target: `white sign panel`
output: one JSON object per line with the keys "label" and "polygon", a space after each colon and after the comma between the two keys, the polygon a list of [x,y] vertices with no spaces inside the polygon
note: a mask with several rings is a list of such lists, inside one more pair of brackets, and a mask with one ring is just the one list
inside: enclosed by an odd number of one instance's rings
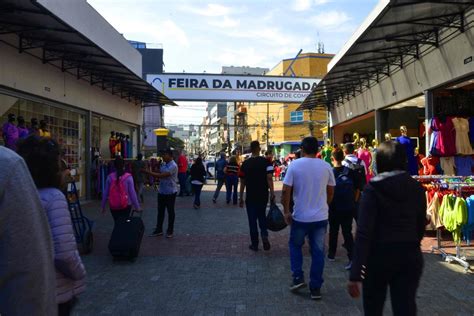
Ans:
{"label": "white sign panel", "polygon": [[167,73],[165,74],[147,75],[147,81],[169,98],[176,101],[232,101],[265,102],[302,103],[319,82],[321,79],[316,79],[296,77],[266,76],[232,75],[206,74]]}

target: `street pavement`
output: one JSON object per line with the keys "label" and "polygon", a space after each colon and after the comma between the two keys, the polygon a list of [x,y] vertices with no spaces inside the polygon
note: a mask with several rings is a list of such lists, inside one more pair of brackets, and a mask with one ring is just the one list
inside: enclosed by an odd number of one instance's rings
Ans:
{"label": "street pavement", "polygon": [[[363,315],[361,300],[350,299],[346,291],[347,273],[344,269],[347,259],[343,249],[339,249],[336,262],[326,262],[324,274],[325,282],[322,289],[323,300],[319,301],[310,300],[308,288],[301,290],[300,294],[292,294],[288,290],[291,280],[288,246],[288,228],[278,233],[270,232],[271,251],[260,250],[256,253],[249,250],[248,224],[245,210],[225,203],[224,187],[216,205],[212,203],[212,195],[215,185],[211,184],[204,186],[201,209],[194,210],[192,197],[177,198],[176,216],[174,237],[170,240],[163,237],[146,237],[156,225],[156,192],[151,191],[146,192],[143,217],[146,229],[139,257],[135,262],[114,262],[108,252],[107,245],[113,225],[110,213],[103,216],[99,214],[99,202],[90,202],[83,206],[84,213],[95,222],[94,229],[95,246],[92,253],[82,257],[88,273],[86,291],[80,297],[72,315],[294,315]],[[429,238],[424,242],[425,256],[425,268],[417,299],[420,315],[474,315],[474,278],[458,265],[443,262],[439,255],[430,253],[433,238]],[[309,271],[309,251],[305,245],[305,272]],[[385,313],[391,315],[390,303],[388,296]],[[277,183],[276,188],[281,188],[281,183]]]}

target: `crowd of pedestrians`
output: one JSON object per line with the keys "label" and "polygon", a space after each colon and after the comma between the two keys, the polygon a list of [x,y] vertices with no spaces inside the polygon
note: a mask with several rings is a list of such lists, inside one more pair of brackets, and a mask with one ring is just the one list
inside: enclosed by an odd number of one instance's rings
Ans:
{"label": "crowd of pedestrians", "polygon": [[[407,172],[407,158],[403,146],[395,142],[385,142],[379,146],[376,157],[377,175],[367,183],[365,163],[354,155],[354,144],[349,143],[330,151],[330,162],[318,158],[318,140],[309,136],[301,142],[301,150],[288,162],[276,163],[271,152],[262,157],[259,141],[251,142],[251,156],[241,163],[236,155],[227,159],[223,152],[214,167],[217,186],[212,198],[212,203],[217,203],[222,186],[226,187],[226,202],[246,208],[250,237],[249,250],[258,252],[260,244],[266,252],[271,249],[266,216],[267,204],[275,202],[274,180],[283,179],[282,201],[284,221],[290,226],[289,247],[292,281],[289,290],[296,292],[307,286],[303,269],[303,245],[308,239],[311,258],[309,277],[310,298],[321,299],[325,261],[335,261],[339,233],[341,229],[348,260],[345,268],[351,271],[347,289],[351,296],[358,297],[363,293],[364,308],[366,315],[381,315],[388,287],[395,315],[416,315],[415,297],[423,267],[420,245],[426,219],[426,202],[422,188]],[[67,201],[63,191],[65,177],[61,162],[61,147],[52,138],[33,135],[16,144],[18,154],[0,146],[0,233],[9,238],[0,237],[0,257],[7,258],[8,262],[0,265],[0,311],[6,314],[34,314],[69,315],[77,296],[84,290],[86,273],[78,252]],[[172,238],[174,233],[176,197],[194,194],[194,209],[201,208],[201,193],[208,174],[201,157],[196,157],[189,169],[187,157],[181,153],[175,162],[173,151],[168,149],[162,153],[163,160],[158,172],[146,169],[140,154],[133,163],[131,174],[126,172],[123,159],[117,156],[114,161],[115,171],[108,176],[102,198],[102,213],[106,212],[107,202],[115,224],[130,218],[132,211],[142,211],[144,174],[159,179],[157,221],[152,237],[164,235],[164,220],[167,212],[166,238]],[[28,244],[29,250],[27,254],[11,246],[17,240]],[[325,242],[329,227],[329,248],[326,253]],[[14,289],[25,288],[21,295],[16,295]],[[354,218],[357,224],[355,241],[353,234]],[[192,186],[192,193],[187,186],[188,180]],[[28,199],[21,198],[27,193]]]}

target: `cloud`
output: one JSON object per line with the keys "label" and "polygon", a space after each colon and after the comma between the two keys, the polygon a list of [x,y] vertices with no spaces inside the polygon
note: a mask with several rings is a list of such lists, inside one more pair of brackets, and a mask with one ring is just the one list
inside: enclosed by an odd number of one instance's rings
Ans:
{"label": "cloud", "polygon": [[298,12],[310,10],[312,8],[313,4],[317,6],[320,6],[328,3],[332,1],[330,0],[294,0],[292,7],[293,12],[294,11],[298,11]]}
{"label": "cloud", "polygon": [[323,29],[329,30],[333,30],[338,28],[342,26],[351,20],[350,16],[344,12],[340,11],[336,11],[332,10],[334,11],[329,11],[323,12],[312,17],[308,20],[310,24]]}
{"label": "cloud", "polygon": [[330,0],[315,0],[315,3],[317,6],[326,4],[332,1]]}
{"label": "cloud", "polygon": [[236,27],[240,25],[240,20],[236,19],[229,18],[228,16],[224,16],[222,19],[218,19],[208,22],[209,25],[217,27],[226,28],[232,28]]}
{"label": "cloud", "polygon": [[301,11],[305,11],[310,9],[312,4],[312,0],[295,0],[292,6],[292,10],[300,12]]}
{"label": "cloud", "polygon": [[225,16],[229,15],[233,11],[231,7],[228,7],[218,4],[209,3],[205,8],[191,6],[187,5],[188,6],[182,6],[181,9],[183,11],[189,12],[194,14],[209,17],[214,17]]}
{"label": "cloud", "polygon": [[181,44],[182,46],[189,47],[189,40],[186,34],[176,23],[171,20],[166,20],[161,23],[160,29],[161,28],[163,32],[160,34],[165,36],[166,38],[170,38],[174,39],[177,43]]}
{"label": "cloud", "polygon": [[217,55],[213,56],[214,61],[226,66],[236,65],[251,66],[261,66],[265,64],[265,62],[269,56],[262,51],[262,53],[258,52],[252,47],[246,47],[248,48],[232,49],[224,49],[220,51]]}

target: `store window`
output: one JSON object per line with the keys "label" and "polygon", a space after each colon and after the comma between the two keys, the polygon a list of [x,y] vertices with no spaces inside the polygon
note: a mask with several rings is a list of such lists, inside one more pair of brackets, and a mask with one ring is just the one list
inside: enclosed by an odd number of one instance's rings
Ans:
{"label": "store window", "polygon": [[292,111],[290,114],[290,122],[292,123],[296,123],[303,122],[304,117],[303,112],[304,111]]}
{"label": "store window", "polygon": [[[76,184],[80,192],[85,192],[85,116],[77,112],[64,109],[39,102],[0,94],[0,119],[2,123],[6,122],[9,114],[15,114],[17,117],[22,116],[26,123],[26,127],[31,128],[31,119],[35,118],[38,122],[44,120],[47,124],[47,128],[51,134],[52,138],[58,141],[63,150],[63,157],[76,174]],[[0,137],[0,145],[3,145],[3,137]]]}

